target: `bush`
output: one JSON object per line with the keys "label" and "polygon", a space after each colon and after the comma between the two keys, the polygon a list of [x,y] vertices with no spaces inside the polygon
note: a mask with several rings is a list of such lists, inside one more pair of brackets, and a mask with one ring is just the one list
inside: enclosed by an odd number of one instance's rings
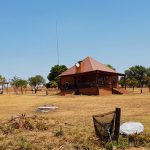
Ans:
{"label": "bush", "polygon": [[30,144],[32,143],[30,143],[23,137],[18,137],[20,138],[16,139],[15,143],[15,147],[17,147],[17,149],[26,150],[33,150],[33,146]]}
{"label": "bush", "polygon": [[125,149],[131,147],[150,147],[150,134],[134,134],[136,135],[131,135],[127,137],[128,136],[120,136],[119,140],[118,142],[114,141],[111,143],[112,142],[108,142],[105,144],[105,148],[108,150],[113,150],[113,146],[117,148],[118,149],[124,150]]}
{"label": "bush", "polygon": [[34,121],[33,121],[29,119],[25,119],[23,122],[23,123],[22,127],[27,130],[34,130]]}
{"label": "bush", "polygon": [[63,132],[62,127],[61,125],[58,131],[56,131],[55,136],[59,137],[64,135],[64,130]]}
{"label": "bush", "polygon": [[50,125],[49,122],[50,121],[45,118],[41,117],[18,117],[17,119],[9,120],[9,121],[4,123],[0,125],[0,131],[4,134],[10,134],[14,133],[15,130],[15,134],[17,131],[27,130],[31,131],[36,130],[45,131],[43,130],[48,130]]}
{"label": "bush", "polygon": [[5,125],[3,126],[2,126],[1,130],[3,134],[7,134],[6,135],[14,133],[15,129],[11,127],[13,126],[9,125]]}
{"label": "bush", "polygon": [[150,135],[148,134],[137,134],[129,136],[129,143],[130,143],[135,147],[137,147],[144,146],[144,147],[149,145],[150,141]]}
{"label": "bush", "polygon": [[45,123],[41,121],[38,121],[36,124],[36,128],[41,131],[48,130],[48,125]]}
{"label": "bush", "polygon": [[50,144],[49,144],[45,146],[45,149],[48,150],[53,150],[54,149],[52,145]]}
{"label": "bush", "polygon": [[6,150],[8,147],[8,145],[4,143],[0,145],[0,150]]}

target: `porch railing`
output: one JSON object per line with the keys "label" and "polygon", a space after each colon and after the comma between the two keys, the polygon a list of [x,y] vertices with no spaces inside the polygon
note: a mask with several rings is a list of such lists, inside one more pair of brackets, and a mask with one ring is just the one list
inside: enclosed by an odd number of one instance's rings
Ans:
{"label": "porch railing", "polygon": [[68,90],[81,88],[85,88],[100,87],[111,88],[112,86],[112,84],[106,82],[104,83],[89,82],[84,82],[86,83],[79,83],[75,85],[76,84],[71,84],[67,83],[63,85],[62,84],[60,88],[62,89],[60,90]]}

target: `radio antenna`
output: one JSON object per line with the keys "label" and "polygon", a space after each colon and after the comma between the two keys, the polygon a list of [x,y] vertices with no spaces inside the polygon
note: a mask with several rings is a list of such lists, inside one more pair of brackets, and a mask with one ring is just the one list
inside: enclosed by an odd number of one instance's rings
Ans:
{"label": "radio antenna", "polygon": [[59,45],[58,32],[58,24],[56,20],[56,40],[57,52],[57,56],[58,66],[59,64]]}

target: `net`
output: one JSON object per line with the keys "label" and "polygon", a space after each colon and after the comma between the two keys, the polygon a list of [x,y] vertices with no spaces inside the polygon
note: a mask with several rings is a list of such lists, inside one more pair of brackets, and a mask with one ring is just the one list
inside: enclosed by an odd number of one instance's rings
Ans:
{"label": "net", "polygon": [[115,127],[115,119],[116,113],[117,112],[113,111],[108,113],[98,115],[94,115],[93,118],[94,126],[96,135],[102,142],[106,142],[110,139],[110,135],[112,139],[113,138]]}

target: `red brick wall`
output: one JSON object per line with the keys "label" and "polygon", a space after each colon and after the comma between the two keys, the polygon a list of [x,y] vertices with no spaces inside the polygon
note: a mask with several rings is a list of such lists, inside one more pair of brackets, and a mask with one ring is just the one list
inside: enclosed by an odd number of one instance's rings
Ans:
{"label": "red brick wall", "polygon": [[112,95],[112,89],[110,88],[99,88],[99,89],[95,87],[91,87],[93,88],[86,88],[80,89],[79,93],[80,91],[80,94],[87,95],[103,95],[101,96],[106,95]]}
{"label": "red brick wall", "polygon": [[[95,87],[90,87],[92,88],[83,88],[79,90],[79,93],[82,95],[101,95],[99,96],[108,95],[112,95],[112,89],[110,88],[99,88],[99,89]],[[71,94],[75,94],[75,90],[69,90],[65,91],[61,91],[61,95]]]}
{"label": "red brick wall", "polygon": [[110,88],[99,88],[99,95],[111,95],[112,93],[112,89]]}
{"label": "red brick wall", "polygon": [[97,92],[99,92],[98,88],[94,87],[90,87],[92,88],[83,88],[79,90],[79,93],[85,95],[99,95],[99,93]]}

